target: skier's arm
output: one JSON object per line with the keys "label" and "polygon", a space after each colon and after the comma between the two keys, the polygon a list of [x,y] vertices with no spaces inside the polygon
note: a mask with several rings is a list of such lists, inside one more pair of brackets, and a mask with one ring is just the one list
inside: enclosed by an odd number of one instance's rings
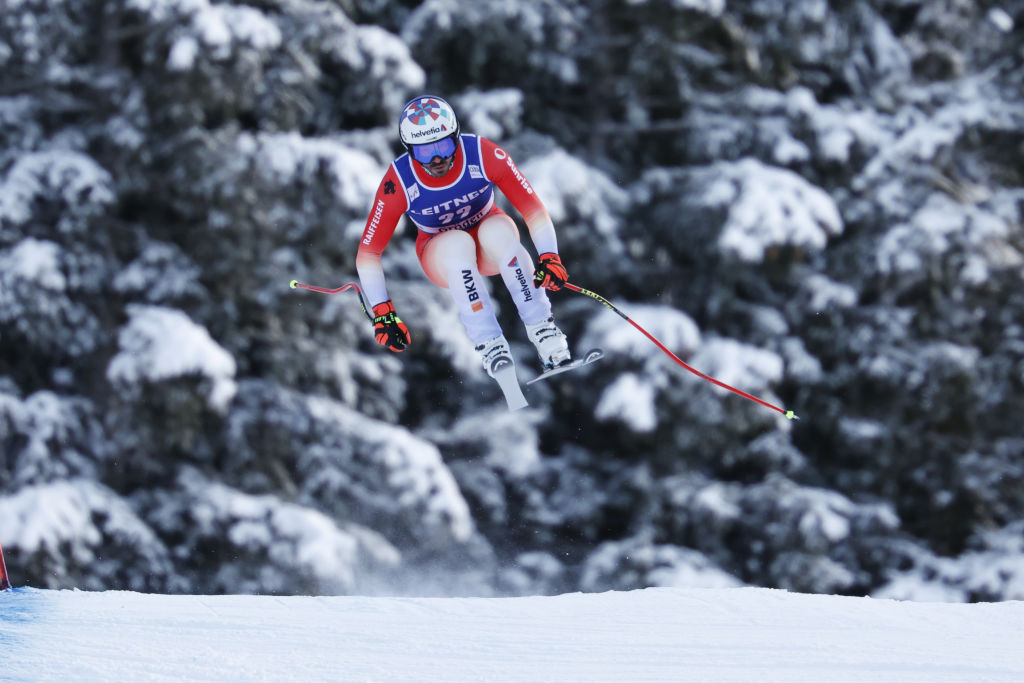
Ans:
{"label": "skier's arm", "polygon": [[393,165],[388,170],[377,189],[358,248],[356,259],[356,266],[362,289],[372,307],[389,300],[386,286],[381,257],[407,207],[407,200]]}
{"label": "skier's arm", "polygon": [[505,150],[485,138],[480,138],[482,161],[485,175],[497,186],[524,219],[535,247],[539,254],[558,254],[558,245],[553,223],[545,207],[531,186]]}

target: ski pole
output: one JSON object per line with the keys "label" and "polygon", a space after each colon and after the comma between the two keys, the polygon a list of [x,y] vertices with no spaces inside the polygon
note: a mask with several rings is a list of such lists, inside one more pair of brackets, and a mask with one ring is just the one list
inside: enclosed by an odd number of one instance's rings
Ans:
{"label": "ski pole", "polygon": [[3,555],[2,545],[0,545],[0,592],[12,588],[8,577]]}
{"label": "ski pole", "polygon": [[646,330],[603,297],[592,291],[580,287],[566,281],[564,287],[570,290],[590,297],[607,307],[632,325],[649,339],[676,362],[690,372],[705,380],[780,413],[790,420],[800,419],[792,410],[787,410],[759,398],[729,385],[692,367],[679,358]]}
{"label": "ski pole", "polygon": [[351,289],[355,291],[359,299],[360,304],[364,313],[369,320],[373,323],[373,317],[369,312],[363,300],[361,289],[357,283],[351,282],[334,289],[325,288],[307,284],[292,280],[289,287],[293,289],[299,288],[321,293],[326,294],[334,294],[343,292]]}

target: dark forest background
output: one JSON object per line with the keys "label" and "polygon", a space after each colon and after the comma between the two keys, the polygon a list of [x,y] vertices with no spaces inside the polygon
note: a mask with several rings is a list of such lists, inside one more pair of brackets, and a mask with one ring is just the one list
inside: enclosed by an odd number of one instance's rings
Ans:
{"label": "dark forest background", "polygon": [[[1024,599],[1024,173],[1024,3],[953,0],[554,1],[20,0],[0,12],[0,537],[15,584],[170,592],[373,593],[507,595],[676,586],[759,585],[814,592],[948,600]],[[395,123],[403,102],[424,90],[450,98],[468,130],[508,148],[551,211],[572,281],[608,297],[696,368],[800,414],[796,423],[689,374],[613,313],[574,293],[553,294],[556,316],[577,350],[601,345],[608,355],[597,365],[529,388],[530,410],[509,414],[462,332],[452,305],[419,271],[408,226],[395,237],[384,258],[392,296],[416,343],[401,356],[379,348],[354,297],[290,290],[291,279],[332,287],[355,279],[354,255],[374,188],[398,148]],[[524,381],[538,368],[498,282],[493,290]]]}

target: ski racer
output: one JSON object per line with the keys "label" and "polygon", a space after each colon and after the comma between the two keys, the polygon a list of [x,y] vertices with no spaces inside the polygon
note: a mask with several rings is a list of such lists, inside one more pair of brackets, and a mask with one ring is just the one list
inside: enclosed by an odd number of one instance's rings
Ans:
{"label": "ski racer", "polygon": [[[569,278],[559,255],[554,226],[543,204],[506,151],[486,138],[460,132],[459,122],[451,105],[440,97],[424,95],[411,100],[401,111],[398,134],[407,151],[392,163],[378,186],[357,252],[356,264],[361,286],[373,310],[376,342],[398,353],[412,343],[409,329],[397,314],[387,291],[381,256],[404,213],[417,228],[416,252],[427,279],[450,292],[466,331],[490,376],[514,366],[507,340],[500,328],[483,278],[500,274],[545,370],[567,363],[572,359],[566,338],[554,322],[547,290],[558,291]],[[495,185],[523,217],[540,258],[535,269],[513,219],[495,204]]]}

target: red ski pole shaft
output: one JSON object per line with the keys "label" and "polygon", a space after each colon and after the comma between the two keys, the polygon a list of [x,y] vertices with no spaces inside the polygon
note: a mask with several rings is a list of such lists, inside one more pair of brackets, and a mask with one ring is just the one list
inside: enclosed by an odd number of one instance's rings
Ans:
{"label": "red ski pole shaft", "polygon": [[620,316],[643,334],[659,348],[676,362],[687,370],[701,378],[715,385],[730,391],[749,400],[753,401],[780,413],[790,420],[799,419],[792,410],[787,410],[727,384],[690,366],[673,353],[656,338],[632,319],[612,304],[608,300],[594,292],[580,287],[566,281],[564,286],[570,290],[587,296],[594,299]]}
{"label": "red ski pole shaft", "polygon": [[351,282],[336,288],[331,289],[303,283],[293,280],[290,283],[290,287],[294,289],[298,288],[325,294],[334,294],[343,292],[349,290],[354,290],[358,296],[360,304],[364,313],[372,323],[373,317],[369,312],[363,300],[361,289],[357,283]]}
{"label": "red ski pole shaft", "polygon": [[11,588],[11,585],[8,576],[4,559],[2,545],[0,545],[0,591],[6,590]]}

